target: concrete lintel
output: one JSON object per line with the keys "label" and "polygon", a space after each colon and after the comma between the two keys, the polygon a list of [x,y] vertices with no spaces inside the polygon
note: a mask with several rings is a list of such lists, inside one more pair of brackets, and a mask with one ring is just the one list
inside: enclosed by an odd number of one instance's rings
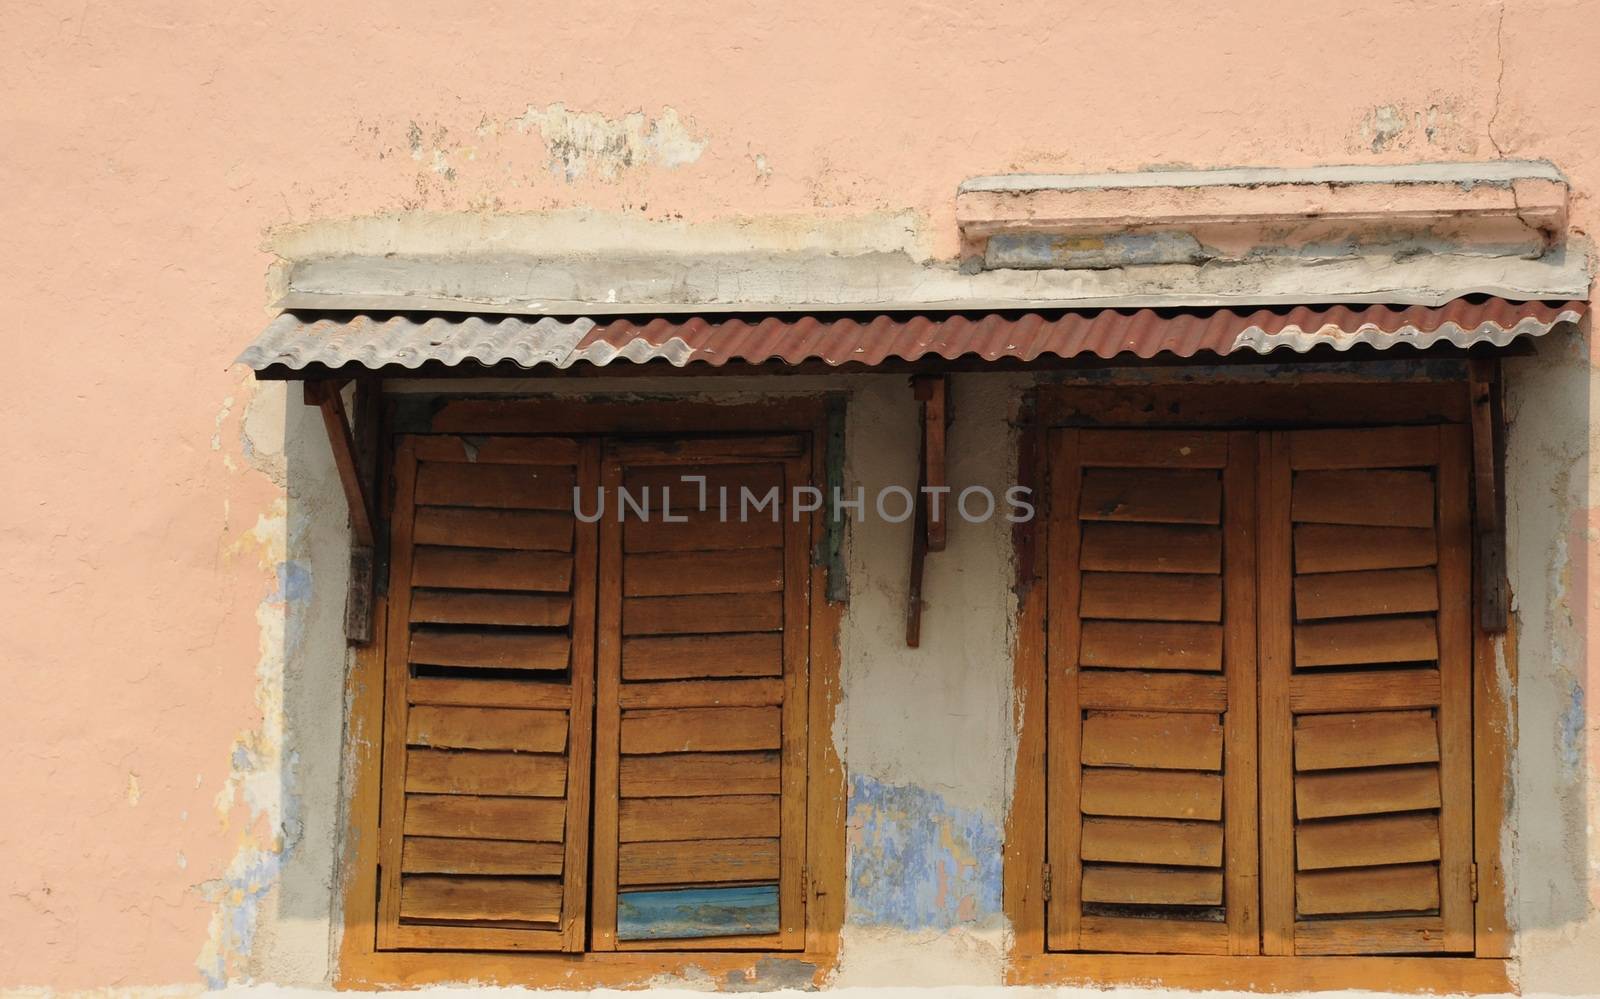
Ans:
{"label": "concrete lintel", "polygon": [[1004,174],[971,178],[960,185],[959,193],[1110,189],[1214,187],[1229,186],[1250,187],[1287,185],[1412,184],[1453,184],[1467,187],[1485,185],[1506,187],[1513,181],[1525,179],[1554,181],[1565,184],[1567,179],[1551,162],[1534,160],[1501,160],[1497,161],[1403,164],[1378,164],[1323,166],[1306,168],[1234,168],[1207,170],[1157,170],[1121,173],[1079,174]]}
{"label": "concrete lintel", "polygon": [[1125,174],[992,176],[970,179],[958,190],[956,212],[962,238],[962,256],[968,267],[1111,267],[1142,264],[1247,259],[1255,256],[1291,254],[1320,259],[1361,255],[1464,252],[1492,256],[1540,257],[1565,236],[1569,187],[1564,177],[1548,162],[1503,162],[1200,171],[1157,171]]}
{"label": "concrete lintel", "polygon": [[449,257],[347,256],[299,261],[292,266],[279,308],[334,311],[473,312],[494,314],[601,315],[753,312],[998,310],[1123,307],[1236,306],[1348,302],[1436,305],[1475,292],[1518,300],[1587,298],[1590,280],[1585,255],[1573,246],[1537,259],[1436,255],[1308,261],[1286,256],[1234,263],[1162,265],[1095,270],[994,270],[964,275],[952,264],[922,264],[901,253],[597,257],[453,256]]}

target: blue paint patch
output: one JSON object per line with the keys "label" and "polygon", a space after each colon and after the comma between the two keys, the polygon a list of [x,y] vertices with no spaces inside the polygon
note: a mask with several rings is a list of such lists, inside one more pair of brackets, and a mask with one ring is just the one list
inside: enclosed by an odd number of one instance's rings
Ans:
{"label": "blue paint patch", "polygon": [[937,793],[918,787],[885,784],[859,774],[851,779],[848,828],[848,922],[860,925],[880,925],[908,929],[946,929],[999,916],[1002,896],[1002,836],[998,825],[977,811],[952,807]]}
{"label": "blue paint patch", "polygon": [[702,888],[618,893],[617,939],[624,940],[697,938],[777,933],[779,928],[778,886],[774,885],[718,888]]}
{"label": "blue paint patch", "polygon": [[1583,755],[1585,711],[1583,687],[1575,683],[1571,687],[1568,705],[1561,718],[1559,736],[1559,746],[1563,764],[1568,771],[1575,773],[1579,770]]}
{"label": "blue paint patch", "polygon": [[312,578],[310,568],[306,563],[296,560],[289,560],[277,564],[277,588],[268,598],[269,603],[303,602],[310,599],[312,592]]}
{"label": "blue paint patch", "polygon": [[231,967],[230,957],[249,955],[253,948],[259,923],[261,905],[277,882],[283,861],[282,853],[258,852],[243,864],[236,863],[221,884],[222,922],[220,926],[214,924],[213,931],[219,936],[217,948],[203,957],[197,967],[208,987],[214,990],[226,987],[237,968]]}
{"label": "blue paint patch", "polygon": [[1205,262],[1215,254],[1205,248],[1188,232],[1164,231],[1153,233],[1123,233],[1098,236],[1069,236],[1056,234],[994,235],[987,241],[984,268],[1037,269],[1052,268],[1095,269],[1154,264],[1196,264]]}

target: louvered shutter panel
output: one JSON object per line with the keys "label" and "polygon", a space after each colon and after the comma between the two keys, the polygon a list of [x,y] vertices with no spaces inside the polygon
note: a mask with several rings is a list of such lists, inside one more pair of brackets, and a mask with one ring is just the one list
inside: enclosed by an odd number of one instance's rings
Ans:
{"label": "louvered shutter panel", "polygon": [[581,951],[584,945],[593,674],[595,527],[573,517],[573,486],[598,482],[598,447],[563,439],[405,437],[396,450],[380,833],[379,948]]}
{"label": "louvered shutter panel", "polygon": [[1263,452],[1261,585],[1263,921],[1266,951],[1280,954],[1471,952],[1471,652],[1468,475],[1469,444],[1464,427],[1448,426],[1291,432],[1267,435]]}
{"label": "louvered shutter panel", "polygon": [[[601,532],[600,643],[597,731],[593,946],[597,949],[714,948],[798,949],[804,942],[803,896],[808,636],[807,632],[809,515],[793,510],[794,489],[810,481],[804,438],[785,437],[616,445],[603,466],[607,506]],[[744,492],[775,505],[740,511]],[[648,504],[648,512],[618,503],[624,496]]]}
{"label": "louvered shutter panel", "polygon": [[1047,859],[1051,869],[1046,934],[1053,950],[1227,954],[1256,953],[1254,582],[1255,449],[1252,435],[1204,432],[1059,430],[1052,437],[1048,580]]}

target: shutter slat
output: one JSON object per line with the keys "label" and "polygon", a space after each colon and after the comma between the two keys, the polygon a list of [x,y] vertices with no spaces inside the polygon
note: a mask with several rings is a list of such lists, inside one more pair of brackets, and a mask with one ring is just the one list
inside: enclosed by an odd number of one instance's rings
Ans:
{"label": "shutter slat", "polygon": [[417,590],[411,596],[411,622],[422,624],[465,624],[558,628],[564,628],[570,623],[571,601],[567,596],[523,593],[496,593],[465,590]]}
{"label": "shutter slat", "polygon": [[1223,828],[1217,823],[1122,819],[1094,817],[1083,820],[1082,855],[1084,860],[1169,866],[1222,867]]}
{"label": "shutter slat", "polygon": [[560,920],[562,895],[561,882],[557,879],[444,877],[446,876],[408,876],[403,883],[399,912],[404,919],[437,920],[509,921],[535,923],[554,923]]}
{"label": "shutter slat", "polygon": [[570,644],[565,632],[435,631],[418,628],[413,634],[409,658],[411,663],[476,668],[492,668],[543,671],[564,670],[568,667]]}
{"label": "shutter slat", "polygon": [[753,548],[730,551],[642,553],[628,558],[623,579],[623,594],[628,597],[714,594],[768,593],[780,592],[783,587],[782,548],[761,549]]}
{"label": "shutter slat", "polygon": [[1086,669],[1079,672],[1079,700],[1081,708],[1141,711],[1161,710],[1218,714],[1227,710],[1227,681],[1223,676],[1177,672],[1151,672],[1120,669]]}
{"label": "shutter slat", "polygon": [[567,713],[560,711],[530,711],[496,708],[477,708],[418,705],[410,710],[406,742],[414,746],[463,749],[506,750],[540,753],[558,753],[565,751],[567,736]]}
{"label": "shutter slat", "polygon": [[1188,770],[1221,770],[1224,731],[1217,719],[1207,715],[1171,713],[1121,713],[1090,711],[1082,723],[1082,759],[1085,766],[1112,766]]}
{"label": "shutter slat", "polygon": [[1357,815],[1433,809],[1440,806],[1440,789],[1437,767],[1424,765],[1301,774],[1294,779],[1297,814],[1301,820]]}
{"label": "shutter slat", "polygon": [[1437,547],[1432,526],[1420,528],[1298,524],[1293,527],[1294,569],[1296,573],[1328,573],[1430,566],[1437,562]]}
{"label": "shutter slat", "polygon": [[1217,820],[1222,818],[1223,791],[1222,778],[1215,774],[1175,771],[1086,768],[1083,774],[1081,790],[1081,808],[1086,815]]}
{"label": "shutter slat", "polygon": [[414,705],[518,708],[567,710],[573,706],[573,692],[566,682],[545,682],[546,678],[536,678],[539,682],[524,680],[465,679],[440,677],[415,677],[405,686],[409,702]]}
{"label": "shutter slat", "polygon": [[781,680],[770,678],[751,679],[670,681],[627,684],[618,698],[623,709],[644,708],[726,706],[776,706],[783,702],[784,692]]}
{"label": "shutter slat", "polygon": [[1205,671],[1219,671],[1222,667],[1223,631],[1220,625],[1204,623],[1088,620],[1083,622],[1079,658],[1082,666]]}
{"label": "shutter slat", "polygon": [[1436,660],[1438,653],[1436,623],[1432,616],[1414,616],[1345,621],[1333,621],[1296,625],[1294,629],[1295,664],[1296,668],[1383,663],[1399,663]]}
{"label": "shutter slat", "polygon": [[1220,573],[1222,569],[1222,536],[1219,528],[1152,524],[1087,523],[1082,526],[1081,570],[1089,571],[1160,573]]}
{"label": "shutter slat", "polygon": [[1392,912],[1416,912],[1437,909],[1440,900],[1437,867],[1433,864],[1417,864],[1397,867],[1323,871],[1299,874],[1296,878],[1296,906],[1299,913],[1306,916]]}
{"label": "shutter slat", "polygon": [[1297,865],[1301,871],[1335,868],[1365,867],[1438,860],[1440,855],[1440,843],[1437,817],[1431,813],[1416,815],[1398,815],[1369,818],[1335,819],[1298,823],[1296,835]]}
{"label": "shutter slat", "polygon": [[1301,674],[1291,677],[1289,683],[1289,707],[1298,714],[1358,711],[1364,709],[1432,708],[1440,704],[1441,684],[1439,672],[1434,669],[1413,668]]}
{"label": "shutter slat", "polygon": [[779,833],[779,798],[775,795],[693,797],[623,799],[619,811],[619,842],[666,841],[691,839],[756,838],[776,838]]}
{"label": "shutter slat", "polygon": [[1423,528],[1434,525],[1434,496],[1432,478],[1425,471],[1309,471],[1296,473],[1292,505],[1293,521],[1333,524]]}
{"label": "shutter slat", "polygon": [[1305,716],[1299,719],[1294,731],[1294,769],[1304,771],[1436,762],[1439,757],[1436,725],[1430,713],[1417,711]]}
{"label": "shutter slat", "polygon": [[1081,585],[1081,615],[1088,618],[1124,619],[1145,621],[1216,622],[1221,620],[1222,584],[1220,575],[1158,574],[1150,573],[1106,573],[1090,572],[1083,575]]}
{"label": "shutter slat", "polygon": [[782,593],[765,593],[716,594],[667,597],[628,597],[623,601],[623,635],[634,636],[775,631],[781,629],[783,622]]}
{"label": "shutter slat", "polygon": [[630,711],[623,716],[621,727],[621,751],[625,754],[679,753],[692,752],[780,749],[781,713],[778,707],[728,707],[723,708],[650,709]]}
{"label": "shutter slat", "polygon": [[1177,869],[1111,866],[1090,864],[1084,868],[1082,892],[1084,902],[1131,905],[1217,906],[1223,902],[1223,876],[1221,870]]}
{"label": "shutter slat", "polygon": [[559,843],[407,836],[404,841],[401,866],[405,873],[561,876],[563,870],[564,846]]}
{"label": "shutter slat", "polygon": [[1191,524],[1218,524],[1221,511],[1221,482],[1216,472],[1161,469],[1089,469],[1084,472],[1079,511],[1079,517],[1085,520]]}
{"label": "shutter slat", "polygon": [[625,886],[765,881],[777,878],[779,873],[779,838],[636,842],[623,844],[619,848],[618,884]]}
{"label": "shutter slat", "polygon": [[567,592],[572,584],[572,557],[558,552],[512,551],[426,546],[417,548],[414,556],[411,579],[413,586],[473,590],[501,590]]}
{"label": "shutter slat", "polygon": [[1437,611],[1438,607],[1438,583],[1434,570],[1427,568],[1414,569],[1308,574],[1300,574],[1294,583],[1297,620],[1375,616]]}
{"label": "shutter slat", "polygon": [[780,676],[782,672],[782,635],[775,633],[670,636],[630,638],[623,641],[621,670],[624,681],[664,680],[696,678]]}
{"label": "shutter slat", "polygon": [[781,755],[775,751],[761,752],[691,753],[648,756],[626,756],[620,762],[620,793],[627,798],[694,796],[721,794],[777,794],[780,790],[780,771]]}
{"label": "shutter slat", "polygon": [[576,477],[572,467],[511,464],[485,464],[423,461],[417,467],[415,501],[420,506],[486,507],[508,509],[536,509],[571,513]]}
{"label": "shutter slat", "polygon": [[412,792],[558,797],[565,795],[567,763],[565,755],[467,751],[440,751],[415,749],[407,756],[406,789]]}
{"label": "shutter slat", "polygon": [[572,552],[576,519],[569,511],[503,510],[462,507],[419,507],[413,529],[415,544],[473,548]]}
{"label": "shutter slat", "polygon": [[455,795],[407,794],[404,827],[406,835],[457,838],[532,841],[557,843],[562,841],[565,815],[564,799],[465,796]]}

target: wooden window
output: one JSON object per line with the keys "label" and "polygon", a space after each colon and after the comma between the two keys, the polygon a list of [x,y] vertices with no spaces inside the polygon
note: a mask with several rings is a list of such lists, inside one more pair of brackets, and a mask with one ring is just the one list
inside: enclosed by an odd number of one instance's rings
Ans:
{"label": "wooden window", "polygon": [[406,437],[397,450],[384,730],[378,947],[578,951],[584,947],[595,614],[595,525],[580,523],[572,512],[573,486],[597,483],[597,447],[563,439]]}
{"label": "wooden window", "polygon": [[1474,950],[1472,899],[1472,647],[1467,437],[1455,427],[1277,432],[1264,439],[1261,548],[1262,686],[1261,748],[1262,898],[1265,950],[1277,954],[1470,953]]}
{"label": "wooden window", "polygon": [[832,867],[836,844],[822,823],[838,809],[807,808],[812,781],[810,664],[813,518],[791,498],[816,477],[808,435],[635,442],[612,438],[404,436],[396,444],[381,718],[382,752],[372,952],[521,952],[716,951],[815,951],[822,927],[806,913],[820,893],[806,872],[813,862]]}
{"label": "wooden window", "polygon": [[1255,679],[1252,528],[1255,454],[1251,434],[1065,430],[1053,441],[1050,569],[1049,842],[1052,893],[1047,912],[1051,949],[1218,954],[1256,952],[1254,748]]}
{"label": "wooden window", "polygon": [[[1044,899],[1040,952],[1125,953],[1312,959],[1327,955],[1475,955],[1473,641],[1467,431],[1447,425],[1349,430],[1217,431],[1062,429],[1049,433],[1050,510],[1045,530],[1043,809]],[[1026,882],[1011,877],[1007,892],[1019,896]]]}
{"label": "wooden window", "polygon": [[603,478],[611,495],[675,496],[678,523],[630,507],[604,521],[595,834],[595,947],[627,949],[685,943],[779,950],[804,947],[802,880],[806,808],[806,632],[808,565],[806,519],[790,509],[793,490],[809,481],[807,464],[796,439],[710,443],[697,447],[638,445],[616,448],[607,460]]}

